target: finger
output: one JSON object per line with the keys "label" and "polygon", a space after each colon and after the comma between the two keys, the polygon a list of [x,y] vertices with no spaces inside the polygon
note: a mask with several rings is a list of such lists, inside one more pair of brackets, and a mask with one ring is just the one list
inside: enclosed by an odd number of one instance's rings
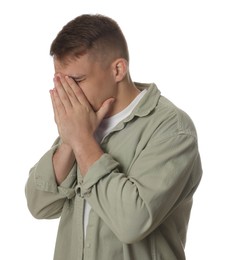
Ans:
{"label": "finger", "polygon": [[[61,83],[64,89],[66,94],[67,94],[70,101],[73,107],[74,104],[74,106],[79,103],[80,103],[75,94],[73,90],[71,85],[70,84],[72,83],[67,81],[68,76],[66,76],[60,75],[60,77]],[[73,83],[75,83],[74,80]]]}
{"label": "finger", "polygon": [[54,118],[57,125],[59,121],[58,113],[54,98],[54,90],[50,90],[50,92],[49,90],[50,94],[53,110],[54,114]]}
{"label": "finger", "polygon": [[66,91],[65,90],[65,89],[62,82],[63,81],[61,76],[55,76],[54,78],[54,82],[56,91],[54,91],[54,97],[57,102],[58,105],[60,105],[60,102],[64,107],[66,111],[72,107],[72,104]]}
{"label": "finger", "polygon": [[60,117],[66,114],[66,109],[62,101],[59,96],[58,91],[54,88],[52,92],[52,96],[54,108],[56,112],[56,114],[58,118],[59,120],[60,118]]}
{"label": "finger", "polygon": [[113,104],[115,100],[114,98],[110,98],[108,99],[104,102],[100,108],[96,113],[98,120],[100,123],[105,117],[105,115],[106,117],[109,111],[110,113],[110,111],[113,106]]}
{"label": "finger", "polygon": [[91,106],[87,98],[80,87],[79,87],[73,79],[68,76],[65,77],[65,78],[68,84],[73,92],[75,96],[79,102],[79,103],[88,108],[91,109]]}

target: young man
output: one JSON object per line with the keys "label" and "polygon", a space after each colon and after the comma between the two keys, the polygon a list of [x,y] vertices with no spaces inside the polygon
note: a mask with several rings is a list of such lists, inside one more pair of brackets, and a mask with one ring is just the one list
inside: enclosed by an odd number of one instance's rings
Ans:
{"label": "young man", "polygon": [[131,79],[128,66],[129,62],[127,43],[118,25],[112,19],[99,15],[82,15],[65,25],[52,43],[50,52],[53,57],[55,70],[54,87],[50,92],[56,123],[58,128],[59,136],[52,147],[37,163],[31,170],[26,186],[26,195],[29,209],[34,217],[47,219],[61,217],[57,239],[54,260],[157,260],[185,260],[184,248],[193,195],[200,181],[202,172],[195,129],[189,116],[161,95],[157,87],[153,84],[134,83]]}

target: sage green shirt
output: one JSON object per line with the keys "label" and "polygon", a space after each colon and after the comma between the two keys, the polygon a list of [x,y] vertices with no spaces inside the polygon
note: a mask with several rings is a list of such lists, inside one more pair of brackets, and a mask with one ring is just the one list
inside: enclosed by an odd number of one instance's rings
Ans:
{"label": "sage green shirt", "polygon": [[[59,137],[51,149],[44,155],[30,171],[29,178],[26,185],[26,196],[29,209],[34,217],[41,219],[48,219],[61,217],[55,249],[54,260],[179,260],[185,259],[184,248],[193,195],[201,179],[202,171],[198,149],[196,131],[192,122],[188,115],[179,109],[163,96],[154,84],[147,85],[136,83],[139,89],[148,88],[148,91],[130,115],[116,126],[109,135],[102,140],[101,145],[104,153],[101,158],[91,166],[84,178],[82,178],[76,164],[73,167],[64,182],[59,187],[56,182],[52,162],[52,157],[60,142]],[[83,236],[83,212],[85,199],[91,206],[85,242]]]}

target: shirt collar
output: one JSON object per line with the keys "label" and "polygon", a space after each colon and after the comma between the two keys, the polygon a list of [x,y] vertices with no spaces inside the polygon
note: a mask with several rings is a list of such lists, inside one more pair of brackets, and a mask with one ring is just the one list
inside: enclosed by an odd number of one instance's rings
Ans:
{"label": "shirt collar", "polygon": [[138,89],[143,90],[146,88],[147,90],[146,94],[143,97],[134,109],[131,114],[118,124],[114,129],[114,131],[118,131],[124,128],[124,125],[128,122],[132,120],[135,116],[139,117],[143,117],[148,115],[149,114],[154,110],[158,103],[161,93],[155,84],[153,83],[147,84],[149,83],[142,83],[134,82],[134,83]]}
{"label": "shirt collar", "polygon": [[128,118],[130,120],[126,120],[129,121],[135,116],[142,117],[147,115],[152,112],[155,107],[156,107],[161,94],[161,93],[157,87],[154,83],[146,84],[148,83],[141,83],[135,82],[136,87],[141,90],[145,89],[146,88],[147,89],[147,93],[144,96],[140,101],[131,114]]}

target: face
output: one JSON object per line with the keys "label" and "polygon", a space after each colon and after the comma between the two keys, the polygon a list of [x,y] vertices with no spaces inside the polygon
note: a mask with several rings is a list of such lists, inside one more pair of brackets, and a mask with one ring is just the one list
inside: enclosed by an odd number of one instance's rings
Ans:
{"label": "face", "polygon": [[84,55],[76,59],[70,59],[67,63],[63,63],[55,58],[54,60],[55,74],[60,73],[72,77],[84,93],[94,110],[97,111],[105,100],[111,97],[115,97],[116,93],[116,83],[114,77],[114,75],[112,71],[111,64],[107,66],[102,66],[100,62],[96,61],[88,54],[84,54]]}

